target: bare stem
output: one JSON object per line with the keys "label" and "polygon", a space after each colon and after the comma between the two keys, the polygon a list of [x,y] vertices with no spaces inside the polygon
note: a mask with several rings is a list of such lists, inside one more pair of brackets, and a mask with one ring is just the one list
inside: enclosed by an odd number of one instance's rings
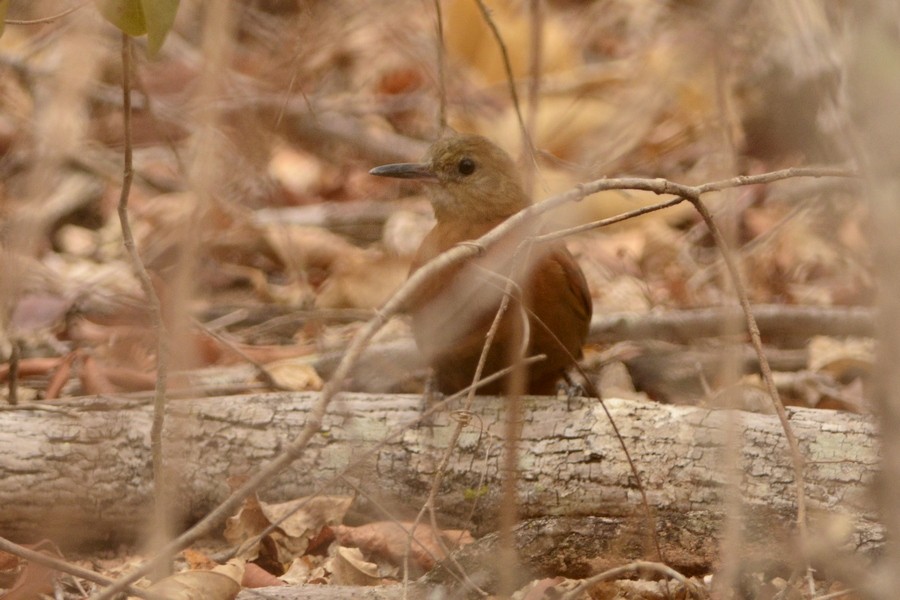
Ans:
{"label": "bare stem", "polygon": [[161,304],[148,273],[137,250],[130,224],[128,212],[128,201],[133,179],[131,84],[132,61],[131,40],[129,35],[122,33],[123,94],[124,148],[124,166],[122,187],[118,204],[118,213],[123,239],[123,243],[129,255],[133,270],[139,281],[150,308],[151,316],[157,339],[157,369],[153,419],[151,429],[151,449],[154,489],[154,518],[157,523],[163,523],[165,518],[166,492],[162,431],[164,426],[168,363],[168,339],[163,318]]}
{"label": "bare stem", "polygon": [[[530,49],[529,80],[527,102],[528,110],[525,128],[526,133],[524,149],[526,153],[532,153],[532,144],[527,140],[535,140],[537,136],[536,127],[537,127],[542,74],[543,42],[543,14],[541,8],[541,0],[530,0],[529,4],[530,24]],[[535,166],[535,160],[525,161],[524,170],[524,182],[526,194],[530,197],[534,188]]]}
{"label": "bare stem", "polygon": [[50,16],[37,19],[25,20],[5,19],[4,23],[8,25],[36,25],[48,23],[58,20],[78,10],[87,5],[87,2],[83,2]]}
{"label": "bare stem", "polygon": [[[95,572],[53,557],[46,554],[14,543],[0,536],[0,550],[24,559],[32,563],[43,565],[51,569],[102,585],[109,585],[113,581]],[[135,596],[152,600],[166,600],[160,596],[142,589],[129,586],[124,589]]]}
{"label": "bare stem", "polygon": [[442,133],[447,125],[446,73],[445,64],[445,54],[443,16],[440,0],[434,0],[434,4],[436,20],[436,54],[439,106],[438,119],[439,129]]}
{"label": "bare stem", "polygon": [[529,160],[533,161],[534,153],[533,145],[529,136],[529,132],[525,124],[522,114],[521,106],[516,88],[515,79],[506,45],[499,30],[483,0],[475,0],[484,21],[489,28],[498,46],[506,74],[510,95],[514,108],[526,148]]}
{"label": "bare stem", "polygon": [[643,561],[637,561],[607,570],[582,581],[579,585],[562,596],[560,600],[575,600],[581,598],[593,586],[600,582],[618,579],[625,575],[634,573],[647,572],[659,577],[674,579],[683,585],[693,598],[702,598],[706,597],[697,585],[680,573],[662,563]]}
{"label": "bare stem", "polygon": [[804,475],[805,463],[799,444],[788,417],[774,380],[770,366],[764,350],[759,329],[750,304],[749,297],[744,286],[735,260],[710,212],[699,197],[687,198],[694,206],[703,219],[722,255],[744,315],[748,331],[759,361],[760,369],[767,391],[770,396],[787,440],[794,471],[797,500],[797,514],[796,518],[800,537],[801,547],[806,548],[809,537],[806,518],[807,513]]}

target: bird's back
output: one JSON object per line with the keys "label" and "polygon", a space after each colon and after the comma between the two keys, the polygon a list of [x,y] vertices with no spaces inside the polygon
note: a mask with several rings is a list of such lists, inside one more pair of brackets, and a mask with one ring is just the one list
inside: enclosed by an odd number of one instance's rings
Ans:
{"label": "bird's back", "polygon": [[[452,393],[470,384],[490,327],[501,301],[506,279],[513,272],[522,273],[516,282],[521,291],[529,321],[528,332],[530,340],[526,355],[544,354],[548,358],[528,368],[528,393],[552,394],[565,369],[582,356],[582,346],[586,338],[592,310],[590,295],[582,271],[563,243],[557,242],[535,246],[524,256],[517,256],[515,260],[527,262],[523,265],[513,265],[513,255],[522,237],[512,235],[481,256],[451,270],[427,286],[412,305],[413,329],[418,346],[435,371],[438,387],[442,392]],[[461,242],[477,239],[504,220],[485,223],[438,223],[424,240],[410,269],[412,273],[435,256]],[[482,377],[508,366],[515,337],[513,330],[521,311],[511,303],[494,338]],[[481,389],[481,393],[502,393],[506,384],[502,381]]]}

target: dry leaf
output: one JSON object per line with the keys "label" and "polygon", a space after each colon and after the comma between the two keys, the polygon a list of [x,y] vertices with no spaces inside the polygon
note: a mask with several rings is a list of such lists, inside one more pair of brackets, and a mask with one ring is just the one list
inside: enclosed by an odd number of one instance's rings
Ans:
{"label": "dry leaf", "polygon": [[265,365],[266,370],[269,374],[280,387],[290,390],[296,391],[319,390],[323,387],[323,381],[308,360],[302,359],[286,359]]}
{"label": "dry leaf", "polygon": [[[515,595],[518,600],[541,600],[552,598],[560,597],[564,594],[573,590],[582,582],[561,577],[555,577],[532,581],[518,591]],[[577,600],[589,600],[590,595],[586,592],[577,598]]]}
{"label": "dry leaf", "polygon": [[294,559],[284,574],[279,577],[279,580],[289,585],[297,585],[305,583],[310,583],[314,580],[319,580],[327,582],[327,574],[324,564],[328,559],[324,556],[303,555]]}
{"label": "dry leaf", "polygon": [[307,542],[316,537],[324,526],[335,526],[341,523],[352,502],[352,498],[345,496],[318,496],[309,498],[299,498],[288,502],[273,504],[261,503],[261,509],[270,522],[275,522],[289,514],[278,527],[290,539],[296,542],[294,546],[305,550]]}
{"label": "dry leaf", "polygon": [[245,568],[243,577],[240,584],[245,588],[255,588],[286,585],[286,583],[279,578],[265,570],[261,567],[253,563],[247,563]]}
{"label": "dry leaf", "polygon": [[321,289],[316,299],[316,306],[323,308],[378,308],[389,298],[406,279],[409,268],[409,260],[387,255],[374,249],[366,252],[347,254],[338,258],[332,266],[332,273]]}
{"label": "dry leaf", "polygon": [[62,297],[57,293],[38,293],[24,294],[17,298],[9,323],[10,329],[19,332],[31,332],[35,330],[57,326],[62,324],[67,312],[71,309],[73,301]]}
{"label": "dry leaf", "polygon": [[210,570],[218,566],[216,562],[211,559],[204,553],[187,547],[182,553],[183,556],[188,566],[189,570]]}
{"label": "dry leaf", "polygon": [[2,600],[31,600],[53,592],[54,580],[60,575],[55,570],[40,564],[32,562],[27,562],[12,586],[6,593],[1,596]]}
{"label": "dry leaf", "polygon": [[595,298],[594,310],[598,312],[636,312],[641,313],[648,312],[652,306],[649,297],[647,284],[641,278],[623,275],[610,280],[603,288],[599,298]]}
{"label": "dry leaf", "polygon": [[[406,551],[412,523],[400,523],[389,521],[371,523],[357,527],[339,526],[335,527],[335,533],[341,544],[360,548],[370,555],[382,555],[394,564],[400,564]],[[420,524],[415,528],[414,541],[410,546],[411,559],[424,571],[430,570],[438,560],[444,559],[445,555],[435,535],[441,535],[445,545],[451,549],[471,543],[473,539],[467,531],[448,530],[436,533],[429,525]]]}
{"label": "dry leaf", "polygon": [[296,343],[288,346],[280,345],[261,345],[257,346],[242,344],[233,344],[236,348],[240,350],[242,355],[234,355],[238,358],[230,362],[244,363],[247,357],[258,363],[272,363],[278,361],[293,359],[300,357],[307,357],[314,353],[317,349],[315,343]]}
{"label": "dry leaf", "polygon": [[[45,376],[55,369],[59,368],[72,354],[66,358],[56,357],[41,357],[20,359],[18,367],[18,372],[20,377],[29,376]],[[8,377],[9,371],[9,363],[0,364],[0,381],[4,381]]]}
{"label": "dry leaf", "polygon": [[266,538],[270,543],[257,543],[243,550],[240,555],[248,560],[260,558],[263,552],[274,552],[274,556],[264,557],[286,567],[295,557],[303,555],[312,543],[318,539],[326,527],[334,526],[341,522],[352,501],[351,497],[335,496],[320,496],[310,498],[302,498],[279,504],[264,503],[255,498],[249,498],[237,515],[230,517],[226,523],[225,537],[232,545],[238,545],[258,535],[271,524],[285,518]]}
{"label": "dry leaf", "polygon": [[[26,561],[5,553],[0,553],[0,568],[10,573],[19,570],[14,583],[0,598],[4,600],[31,600],[53,592],[55,582],[59,575],[54,569],[37,563]],[[34,550],[38,550],[55,558],[62,558],[60,551],[53,543],[45,540],[25,547]]]}
{"label": "dry leaf", "polygon": [[808,344],[809,355],[808,360],[808,368],[815,372],[826,372],[837,381],[848,381],[871,373],[874,368],[875,358],[875,340],[868,338],[846,338],[840,339],[823,336],[814,336]]}
{"label": "dry leaf", "polygon": [[146,591],[158,594],[170,600],[233,600],[242,589],[238,579],[234,579],[233,572],[225,573],[214,571],[185,571],[165,578],[150,586]]}
{"label": "dry leaf", "polygon": [[229,560],[224,564],[213,567],[212,572],[227,576],[234,581],[239,583],[242,580],[245,569],[245,560],[234,558]]}
{"label": "dry leaf", "polygon": [[[254,494],[246,499],[237,514],[227,518],[223,535],[229,543],[236,546],[240,545],[262,532],[270,523],[263,513],[258,498]],[[258,557],[259,544],[245,548],[239,555],[240,557],[248,560],[254,560]]]}
{"label": "dry leaf", "polygon": [[333,183],[329,184],[325,180],[335,180],[335,173],[329,173],[321,159],[303,151],[284,145],[279,145],[272,152],[268,167],[268,174],[294,199],[301,202],[315,199],[321,194],[324,187],[333,186]]}
{"label": "dry leaf", "polygon": [[156,384],[156,377],[155,373],[149,373],[126,367],[107,366],[109,367],[102,367],[103,375],[114,385],[125,391],[137,391],[154,389]]}
{"label": "dry leaf", "polygon": [[361,551],[357,548],[338,547],[331,563],[333,574],[333,583],[337,585],[371,586],[380,583],[380,579],[377,565],[365,560]]}
{"label": "dry leaf", "polygon": [[275,223],[266,223],[263,227],[263,235],[266,242],[285,267],[297,274],[316,269],[329,271],[333,263],[341,257],[356,254],[363,251],[343,238],[326,230],[314,227]]}

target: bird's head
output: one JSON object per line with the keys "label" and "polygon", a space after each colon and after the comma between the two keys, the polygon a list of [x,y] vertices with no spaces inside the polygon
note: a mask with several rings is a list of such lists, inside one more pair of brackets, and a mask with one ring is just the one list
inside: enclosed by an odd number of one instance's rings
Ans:
{"label": "bird's head", "polygon": [[463,219],[474,222],[496,220],[510,216],[530,204],[524,192],[515,164],[507,153],[482,136],[453,134],[441,138],[432,144],[422,162],[392,164],[376,167],[369,172],[374,175],[419,180],[432,184],[429,191],[437,220],[442,221]]}

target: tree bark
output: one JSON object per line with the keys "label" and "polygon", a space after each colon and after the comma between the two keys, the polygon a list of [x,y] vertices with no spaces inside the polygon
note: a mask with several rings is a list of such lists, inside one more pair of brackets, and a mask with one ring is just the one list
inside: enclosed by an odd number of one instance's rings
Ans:
{"label": "tree bark", "polygon": [[[148,520],[151,495],[149,436],[151,408],[147,400],[88,398],[3,409],[0,416],[0,535],[20,540],[46,535],[67,544],[133,539]],[[658,522],[682,528],[691,515],[720,515],[723,495],[723,432],[728,419],[735,419],[735,430],[740,431],[743,480],[740,492],[748,521],[789,524],[794,515],[793,475],[783,434],[774,416],[658,404],[646,401],[613,399],[605,401],[626,443]],[[416,428],[403,428],[421,415],[419,396],[346,394],[333,403],[321,430],[302,457],[259,494],[267,501],[283,500],[319,492],[358,494],[362,508],[388,507],[394,517],[406,517],[421,506],[458,414],[447,410]],[[586,399],[525,398],[519,507],[522,518],[590,516],[642,521],[641,497],[620,445],[599,403]],[[299,432],[318,394],[269,393],[265,394],[170,401],[165,432],[165,447],[179,507],[188,521],[204,513],[229,493],[229,477],[241,477],[276,454],[283,443]],[[847,413],[797,409],[789,413],[808,463],[806,489],[815,520],[812,533],[832,531],[831,522],[851,523],[842,542],[867,552],[882,545],[882,531],[873,514],[869,491],[877,467],[878,441],[870,418]],[[480,534],[494,529],[500,496],[500,470],[503,399],[478,397],[444,479],[437,508],[442,524],[470,527]]]}

